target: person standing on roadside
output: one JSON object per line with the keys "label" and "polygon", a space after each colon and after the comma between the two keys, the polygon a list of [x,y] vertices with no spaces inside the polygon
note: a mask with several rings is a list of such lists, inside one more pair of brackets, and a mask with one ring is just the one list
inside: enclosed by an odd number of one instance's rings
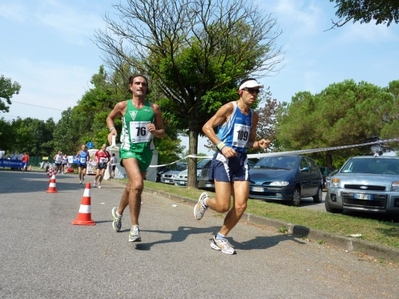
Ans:
{"label": "person standing on roadside", "polygon": [[30,158],[28,154],[27,155],[26,151],[22,157],[23,166],[22,167],[22,171],[26,171],[28,170],[28,166],[29,158]]}
{"label": "person standing on roadside", "polygon": [[129,90],[132,94],[132,99],[130,99],[117,103],[106,119],[106,123],[109,129],[108,141],[112,145],[112,137],[117,136],[117,132],[115,128],[114,119],[118,117],[122,118],[122,127],[120,135],[120,163],[126,170],[128,181],[121,198],[119,206],[112,208],[113,228],[116,232],[120,231],[122,224],[122,216],[125,209],[129,204],[130,217],[132,226],[129,235],[129,242],[137,242],[141,241],[139,222],[139,217],[141,205],[141,197],[144,186],[144,180],[147,169],[151,162],[153,153],[153,145],[152,141],[153,137],[164,138],[165,132],[160,107],[156,104],[146,100],[146,96],[149,94],[148,81],[146,77],[142,75],[132,75],[129,79]]}
{"label": "person standing on roadside", "polygon": [[100,190],[101,188],[101,183],[103,179],[106,168],[107,170],[108,163],[111,157],[109,152],[106,149],[106,144],[103,144],[101,149],[96,151],[95,155],[97,162],[97,169],[96,174],[94,180],[93,186],[95,187],[97,186]]}
{"label": "person standing on roadside", "polygon": [[76,157],[76,158],[78,161],[78,170],[79,180],[79,184],[81,184],[84,182],[84,178],[86,174],[87,164],[90,158],[89,152],[88,151],[86,145],[83,144],[81,147],[81,150],[77,152]]}
{"label": "person standing on roadside", "polygon": [[[271,141],[263,139],[255,141],[258,116],[251,108],[257,99],[258,94],[263,86],[258,83],[255,79],[250,78],[242,81],[239,85],[238,91],[240,98],[236,101],[230,102],[224,105],[207,121],[203,127],[203,132],[216,147],[216,151],[212,160],[209,179],[214,181],[216,197],[212,198],[204,191],[200,196],[198,202],[194,208],[194,215],[197,220],[201,220],[208,207],[220,213],[228,212],[225,217],[223,225],[219,231],[213,238],[210,245],[212,249],[220,251],[227,254],[234,254],[235,250],[228,241],[226,237],[238,222],[246,209],[249,195],[249,170],[246,149],[247,147],[255,149],[265,149]],[[230,210],[231,196],[233,196],[233,205]]]}
{"label": "person standing on roadside", "polygon": [[116,159],[115,153],[113,153],[111,159],[111,170],[110,177],[113,178],[115,177],[115,172],[117,161],[117,157]]}

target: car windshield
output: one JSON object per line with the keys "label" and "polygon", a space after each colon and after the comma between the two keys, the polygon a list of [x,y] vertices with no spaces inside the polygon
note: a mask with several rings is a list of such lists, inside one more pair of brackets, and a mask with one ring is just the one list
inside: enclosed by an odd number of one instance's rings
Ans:
{"label": "car windshield", "polygon": [[296,167],[297,159],[297,157],[285,156],[275,156],[273,157],[267,157],[263,158],[256,163],[253,167],[255,169],[259,168],[278,169],[292,169]]}
{"label": "car windshield", "polygon": [[197,164],[197,170],[200,169],[201,169],[208,163],[209,159],[204,159],[200,160]]}
{"label": "car windshield", "polygon": [[177,171],[181,171],[187,168],[187,163],[182,162],[178,162],[174,164],[172,164],[169,166],[169,170]]}
{"label": "car windshield", "polygon": [[342,168],[340,172],[347,173],[361,173],[384,174],[399,174],[399,159],[377,158],[358,158],[354,159],[350,159]]}

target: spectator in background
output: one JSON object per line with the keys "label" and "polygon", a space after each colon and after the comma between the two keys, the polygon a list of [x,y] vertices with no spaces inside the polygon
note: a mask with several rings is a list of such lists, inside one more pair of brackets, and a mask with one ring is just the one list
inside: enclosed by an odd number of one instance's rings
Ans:
{"label": "spectator in background", "polygon": [[110,177],[113,178],[115,177],[115,171],[117,163],[118,162],[116,157],[115,154],[116,153],[113,153],[111,159],[111,172]]}
{"label": "spectator in background", "polygon": [[29,158],[30,158],[28,154],[27,155],[26,151],[22,157],[23,166],[22,167],[22,171],[26,171],[28,170],[28,166]]}

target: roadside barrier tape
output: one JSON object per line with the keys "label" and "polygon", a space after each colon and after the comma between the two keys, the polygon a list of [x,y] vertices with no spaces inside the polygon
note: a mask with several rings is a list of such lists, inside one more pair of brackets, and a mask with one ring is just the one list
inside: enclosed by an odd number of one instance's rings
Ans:
{"label": "roadside barrier tape", "polygon": [[[322,148],[310,149],[299,150],[279,152],[275,152],[255,154],[248,154],[248,158],[261,158],[269,156],[274,156],[291,155],[295,154],[296,155],[313,153],[320,152],[336,150],[343,149],[359,147],[394,142],[399,142],[399,137],[396,138],[388,139],[358,144]],[[187,158],[208,159],[212,159],[213,155],[209,156],[197,155],[188,155],[185,157],[170,163],[158,165],[150,165],[149,168],[156,168],[171,165],[176,163],[180,161],[186,160]]]}

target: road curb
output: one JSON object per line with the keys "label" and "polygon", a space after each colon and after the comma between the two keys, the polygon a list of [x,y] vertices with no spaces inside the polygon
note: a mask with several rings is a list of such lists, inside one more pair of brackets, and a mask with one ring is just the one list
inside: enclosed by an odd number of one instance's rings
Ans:
{"label": "road curb", "polygon": [[384,259],[396,262],[399,262],[399,250],[378,244],[351,237],[347,237],[315,229],[312,229],[307,227],[259,216],[250,214],[244,214],[243,218],[246,217],[246,221],[262,225],[273,227],[278,230],[285,227],[287,234],[300,238],[307,238],[315,241],[334,245],[351,252],[358,252],[375,258]]}
{"label": "road curb", "polygon": [[[360,253],[378,259],[388,260],[394,262],[399,262],[399,250],[378,244],[373,243],[356,238],[343,236],[327,232],[277,220],[247,213],[244,214],[240,221],[245,221],[260,225],[269,226],[281,231],[282,227],[288,236],[289,235],[299,238],[305,238],[322,243],[330,244],[341,248],[349,252]],[[161,195],[169,199],[186,202],[190,202],[194,205],[198,202],[192,199],[177,195],[149,188],[144,188],[144,192]]]}

